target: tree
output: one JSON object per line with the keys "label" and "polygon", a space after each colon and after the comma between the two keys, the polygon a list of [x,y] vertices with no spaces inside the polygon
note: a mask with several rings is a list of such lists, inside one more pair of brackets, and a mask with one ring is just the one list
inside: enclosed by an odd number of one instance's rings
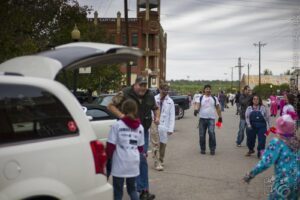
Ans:
{"label": "tree", "polygon": [[258,85],[253,88],[253,92],[257,94],[262,98],[265,99],[269,98],[269,97],[272,93],[273,92],[277,93],[275,92],[279,91],[279,93],[289,90],[289,85],[287,84],[282,84],[278,86],[279,85],[274,85],[267,83],[269,84],[261,84],[260,88]]}
{"label": "tree", "polygon": [[[92,11],[88,6],[79,6],[77,0],[8,0],[4,1],[0,1],[0,20],[1,24],[0,37],[0,63],[13,57],[30,54],[49,49],[52,47],[67,43],[72,42],[71,33],[76,23],[81,33],[81,41],[106,42],[105,31],[99,26],[95,26],[94,23],[88,21],[86,15]],[[97,67],[93,69],[92,74],[88,75],[79,75],[78,87],[88,89],[86,88],[98,89],[100,84],[103,90],[118,88],[122,75],[117,65],[112,66],[107,66]],[[60,75],[56,78],[71,88],[72,72],[66,72],[65,76]],[[114,83],[109,84],[108,81],[114,80]]]}
{"label": "tree", "polygon": [[284,75],[291,75],[291,71],[290,70],[286,70],[288,71],[284,72]]}
{"label": "tree", "polygon": [[265,69],[263,73],[263,75],[272,75],[273,74],[271,70],[267,69]]}
{"label": "tree", "polygon": [[[66,42],[70,42],[70,33],[75,23],[80,23],[86,21],[86,16],[90,9],[85,6],[81,8],[76,0],[7,0],[5,1],[0,1],[0,21],[1,25],[0,36],[0,44],[1,48],[0,55],[0,62],[16,56],[31,54],[48,48],[49,44],[59,45]],[[60,34],[63,29],[68,29],[68,36],[64,35],[65,39],[63,40]]]}

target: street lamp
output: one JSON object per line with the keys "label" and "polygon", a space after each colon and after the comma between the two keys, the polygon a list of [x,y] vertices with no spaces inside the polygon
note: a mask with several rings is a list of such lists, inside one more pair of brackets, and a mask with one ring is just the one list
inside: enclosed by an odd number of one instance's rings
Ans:
{"label": "street lamp", "polygon": [[76,42],[80,40],[80,32],[76,24],[75,25],[71,33],[71,37],[74,42]]}
{"label": "street lamp", "polygon": [[[75,70],[74,68],[73,75],[73,93],[76,97],[77,89],[77,81],[79,70],[77,67]],[[80,39],[80,32],[76,24],[75,24],[74,28],[71,33],[71,37],[74,42],[78,42]]]}

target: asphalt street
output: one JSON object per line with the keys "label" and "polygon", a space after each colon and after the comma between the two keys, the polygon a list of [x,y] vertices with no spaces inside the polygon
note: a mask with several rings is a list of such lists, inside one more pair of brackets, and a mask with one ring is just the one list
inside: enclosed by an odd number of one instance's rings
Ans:
{"label": "asphalt street", "polygon": [[[159,172],[154,169],[153,161],[150,153],[148,158],[150,182],[150,191],[156,195],[156,199],[161,200],[235,200],[243,199],[244,200],[266,199],[268,191],[271,185],[269,181],[273,173],[273,167],[262,174],[258,175],[249,185],[242,182],[242,177],[258,162],[258,158],[254,155],[251,157],[245,157],[247,150],[246,141],[243,142],[242,147],[236,147],[235,141],[238,129],[239,120],[239,116],[235,115],[235,108],[231,107],[223,112],[223,128],[216,128],[217,147],[215,156],[211,156],[209,152],[205,155],[200,154],[199,141],[199,136],[197,126],[198,118],[194,117],[192,108],[187,111],[184,118],[180,120],[176,120],[176,132],[170,137],[167,145],[164,171]],[[207,136],[207,150],[208,148],[208,138]]]}

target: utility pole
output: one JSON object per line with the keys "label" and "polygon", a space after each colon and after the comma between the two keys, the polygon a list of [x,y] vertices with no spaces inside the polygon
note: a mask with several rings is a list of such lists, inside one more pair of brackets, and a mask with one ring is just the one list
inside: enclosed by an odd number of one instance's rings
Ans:
{"label": "utility pole", "polygon": [[[128,4],[127,0],[124,0],[124,6],[125,22],[125,27],[126,41],[126,45],[129,46],[129,35],[128,18]],[[127,80],[127,86],[130,86],[131,84],[131,65],[128,63],[126,63],[127,67],[126,65],[127,72],[126,74]]]}
{"label": "utility pole", "polygon": [[258,46],[259,48],[259,88],[261,85],[261,47],[263,47],[267,44],[265,43],[261,43],[260,40],[258,44],[254,43],[254,46]]}
{"label": "utility pole", "polygon": [[239,57],[238,60],[238,65],[234,67],[237,67],[239,70],[239,91],[241,91],[241,86],[240,88],[241,84],[241,69],[243,66],[241,64],[241,57]]}
{"label": "utility pole", "polygon": [[247,84],[249,87],[249,81],[250,69],[250,64],[248,62],[248,84]]}
{"label": "utility pole", "polygon": [[231,93],[233,90],[233,71],[234,67],[231,67]]}

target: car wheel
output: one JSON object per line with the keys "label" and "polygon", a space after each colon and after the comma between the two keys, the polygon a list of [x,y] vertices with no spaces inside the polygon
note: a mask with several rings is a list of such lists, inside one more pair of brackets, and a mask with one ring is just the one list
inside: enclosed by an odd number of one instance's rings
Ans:
{"label": "car wheel", "polygon": [[33,196],[35,197],[30,197],[23,200],[59,200],[57,198],[46,196]]}
{"label": "car wheel", "polygon": [[181,119],[184,117],[184,110],[180,105],[179,107],[179,111],[178,118]]}

